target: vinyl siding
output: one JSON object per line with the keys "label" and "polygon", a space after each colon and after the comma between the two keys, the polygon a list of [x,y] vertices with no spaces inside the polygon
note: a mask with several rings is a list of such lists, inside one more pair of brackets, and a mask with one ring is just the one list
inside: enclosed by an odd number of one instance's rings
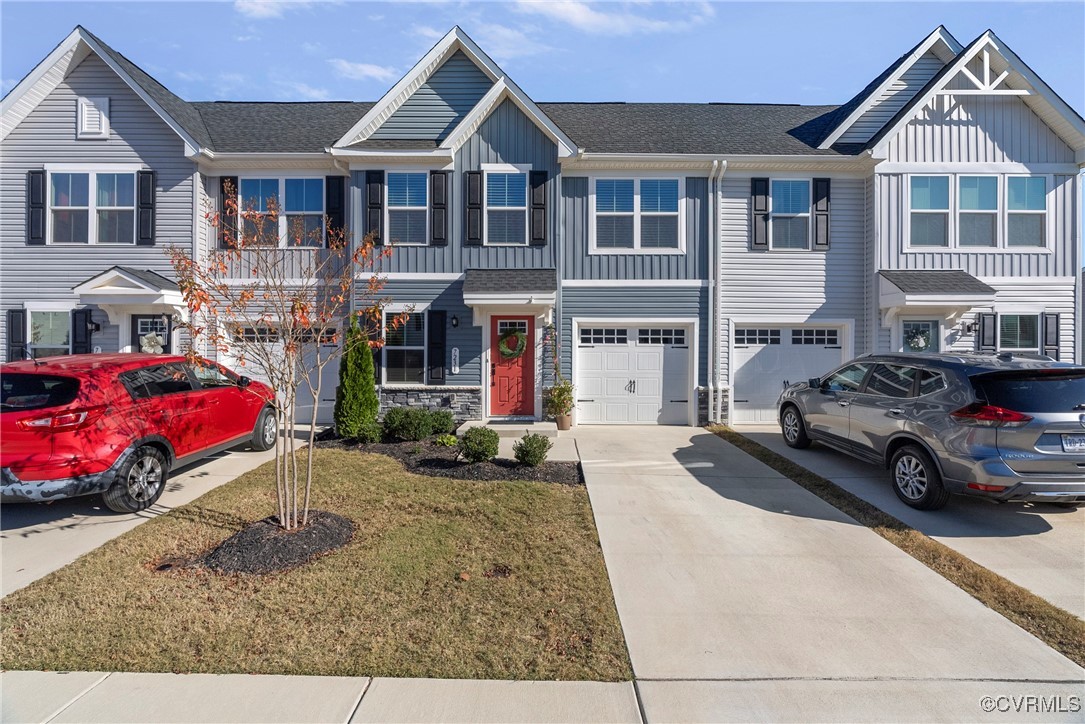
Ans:
{"label": "vinyl siding", "polygon": [[[178,136],[96,56],[90,55],[12,131],[2,144],[2,167],[0,171],[0,243],[4,259],[0,271],[0,305],[5,311],[0,320],[0,349],[6,354],[6,309],[22,306],[23,301],[75,301],[71,288],[113,265],[125,265],[172,275],[164,247],[170,245],[193,246],[194,164],[184,157],[184,145]],[[156,246],[26,246],[26,171],[52,163],[137,163],[157,171]],[[110,138],[106,140],[76,140],[76,104],[80,96],[108,96],[110,100]],[[118,340],[127,339],[127,332],[108,325],[103,315],[94,319],[106,325],[91,341],[105,351],[117,348]]]}
{"label": "vinyl siding", "polygon": [[860,116],[839,139],[838,143],[866,143],[906,105],[945,65],[939,57],[932,52],[928,52],[913,63],[896,81],[889,86],[876,98],[872,107]]}
{"label": "vinyl siding", "polygon": [[470,111],[492,86],[492,81],[461,51],[457,51],[386,120],[372,135],[372,139],[432,139],[443,140]]}
{"label": "vinyl siding", "polygon": [[686,250],[684,254],[590,254],[589,216],[591,212],[589,195],[590,181],[588,177],[565,177],[562,181],[562,202],[565,207],[563,237],[564,249],[562,275],[567,279],[707,279],[709,219],[708,179],[697,177],[685,178],[684,220]]}
{"label": "vinyl siding", "polygon": [[657,318],[696,317],[698,321],[698,386],[707,385],[708,339],[709,330],[707,324],[708,288],[674,288],[662,287],[638,287],[633,295],[629,289],[609,287],[563,287],[561,298],[561,335],[560,354],[562,373],[571,379],[572,356],[576,347],[576,341],[572,336],[572,318],[604,319],[612,317],[643,319],[647,322]]}

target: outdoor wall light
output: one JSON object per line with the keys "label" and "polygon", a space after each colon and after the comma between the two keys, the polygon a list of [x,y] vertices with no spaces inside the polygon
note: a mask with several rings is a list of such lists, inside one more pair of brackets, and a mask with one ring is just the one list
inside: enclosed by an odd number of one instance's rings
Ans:
{"label": "outdoor wall light", "polygon": [[99,333],[101,330],[101,324],[97,322],[89,321],[87,325],[88,332],[93,333]]}
{"label": "outdoor wall light", "polygon": [[456,329],[459,325],[459,321],[458,316],[454,315],[451,318],[451,326]]}

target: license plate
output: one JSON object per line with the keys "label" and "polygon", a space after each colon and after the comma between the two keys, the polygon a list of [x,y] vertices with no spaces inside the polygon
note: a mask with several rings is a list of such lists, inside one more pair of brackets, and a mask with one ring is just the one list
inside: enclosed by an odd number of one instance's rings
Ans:
{"label": "license plate", "polygon": [[1064,452],[1085,452],[1085,434],[1062,434],[1062,445]]}

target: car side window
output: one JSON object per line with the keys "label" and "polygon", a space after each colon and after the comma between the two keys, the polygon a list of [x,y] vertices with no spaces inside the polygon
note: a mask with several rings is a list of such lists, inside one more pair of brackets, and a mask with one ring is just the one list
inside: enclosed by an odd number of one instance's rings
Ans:
{"label": "car side window", "polygon": [[890,364],[876,364],[868,380],[864,391],[868,394],[899,398],[908,398],[913,397],[914,382],[918,372],[917,368]]}
{"label": "car side window", "polygon": [[119,377],[135,399],[145,399],[192,391],[193,387],[191,378],[183,365],[175,363],[140,368],[123,373]]}
{"label": "car side window", "polygon": [[823,388],[832,391],[858,392],[867,371],[871,365],[867,363],[855,363],[842,368],[828,377],[823,384]]}
{"label": "car side window", "polygon": [[947,388],[944,376],[941,372],[937,372],[930,370],[922,370],[919,389],[919,395],[922,396],[934,393]]}
{"label": "car side window", "polygon": [[236,385],[236,381],[228,375],[214,363],[204,364],[196,363],[192,368],[195,376],[202,388],[232,387]]}

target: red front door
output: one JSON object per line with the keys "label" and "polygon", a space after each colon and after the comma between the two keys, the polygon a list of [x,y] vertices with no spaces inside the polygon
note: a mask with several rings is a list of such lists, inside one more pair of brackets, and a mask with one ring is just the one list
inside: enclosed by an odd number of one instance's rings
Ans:
{"label": "red front door", "polygon": [[[534,318],[527,316],[492,317],[491,336],[491,347],[490,414],[494,416],[534,416]],[[522,352],[514,357],[508,354],[518,352],[517,336],[511,335],[513,331],[522,333],[524,344]],[[503,354],[502,345],[507,351]]]}

